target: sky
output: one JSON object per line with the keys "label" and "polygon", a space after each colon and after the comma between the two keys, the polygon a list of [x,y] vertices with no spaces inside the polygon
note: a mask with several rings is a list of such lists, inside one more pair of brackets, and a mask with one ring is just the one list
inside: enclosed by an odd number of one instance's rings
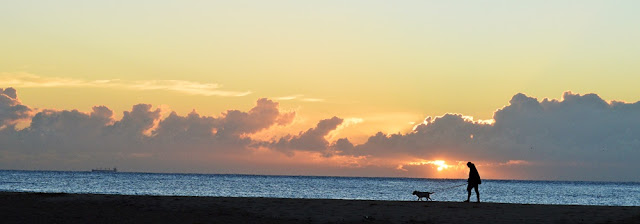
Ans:
{"label": "sky", "polygon": [[259,1],[61,1],[1,1],[0,11],[0,169],[53,170],[87,170],[98,167],[113,167],[134,172],[244,173],[251,174],[467,178],[466,161],[475,162],[483,179],[587,180],[640,181],[636,159],[640,156],[640,88],[635,87],[640,83],[640,28],[639,2],[635,1]]}

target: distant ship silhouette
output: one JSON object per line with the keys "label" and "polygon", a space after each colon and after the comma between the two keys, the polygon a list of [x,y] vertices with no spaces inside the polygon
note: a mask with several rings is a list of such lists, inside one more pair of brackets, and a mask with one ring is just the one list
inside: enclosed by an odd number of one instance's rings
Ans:
{"label": "distant ship silhouette", "polygon": [[96,169],[92,169],[91,172],[96,172],[109,173],[113,173],[117,172],[117,169],[115,168],[110,169],[106,168],[98,168]]}

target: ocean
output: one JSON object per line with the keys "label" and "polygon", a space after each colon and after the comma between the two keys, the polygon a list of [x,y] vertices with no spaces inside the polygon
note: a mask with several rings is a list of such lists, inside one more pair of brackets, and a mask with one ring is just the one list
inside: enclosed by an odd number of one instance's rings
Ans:
{"label": "ocean", "polygon": [[[152,173],[131,173],[125,172],[107,173],[61,171],[0,171],[0,191],[21,192],[74,193],[140,195],[250,197],[334,199],[379,200],[410,201],[418,198],[411,193],[415,190],[436,192],[431,196],[434,201],[462,201],[466,199],[466,180],[458,179],[344,177],[298,176],[231,175],[227,174],[174,174]],[[599,205],[622,206],[640,206],[640,182],[604,182],[558,181],[496,180],[484,180],[479,188],[482,202],[534,204]],[[471,200],[475,200],[475,192],[472,192]]]}

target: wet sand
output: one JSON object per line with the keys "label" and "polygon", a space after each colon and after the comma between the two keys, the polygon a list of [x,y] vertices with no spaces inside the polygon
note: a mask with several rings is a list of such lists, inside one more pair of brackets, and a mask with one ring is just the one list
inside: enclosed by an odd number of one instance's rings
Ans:
{"label": "wet sand", "polygon": [[118,195],[67,194],[55,193],[22,193],[0,192],[0,223],[439,223],[515,223],[519,224],[530,223],[640,223],[640,207],[602,206],[546,205],[445,202],[334,200],[320,199],[237,198],[217,197],[134,196]]}

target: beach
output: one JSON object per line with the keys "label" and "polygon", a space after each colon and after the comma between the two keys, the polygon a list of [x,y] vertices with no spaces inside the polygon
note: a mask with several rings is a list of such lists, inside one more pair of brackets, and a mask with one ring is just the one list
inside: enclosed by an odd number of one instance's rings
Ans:
{"label": "beach", "polygon": [[33,193],[1,192],[0,197],[0,211],[3,223],[478,223],[629,223],[640,223],[640,206],[592,206],[570,205],[541,205],[521,204],[406,201],[339,200],[331,199],[293,199],[271,198],[152,196],[49,193]]}

